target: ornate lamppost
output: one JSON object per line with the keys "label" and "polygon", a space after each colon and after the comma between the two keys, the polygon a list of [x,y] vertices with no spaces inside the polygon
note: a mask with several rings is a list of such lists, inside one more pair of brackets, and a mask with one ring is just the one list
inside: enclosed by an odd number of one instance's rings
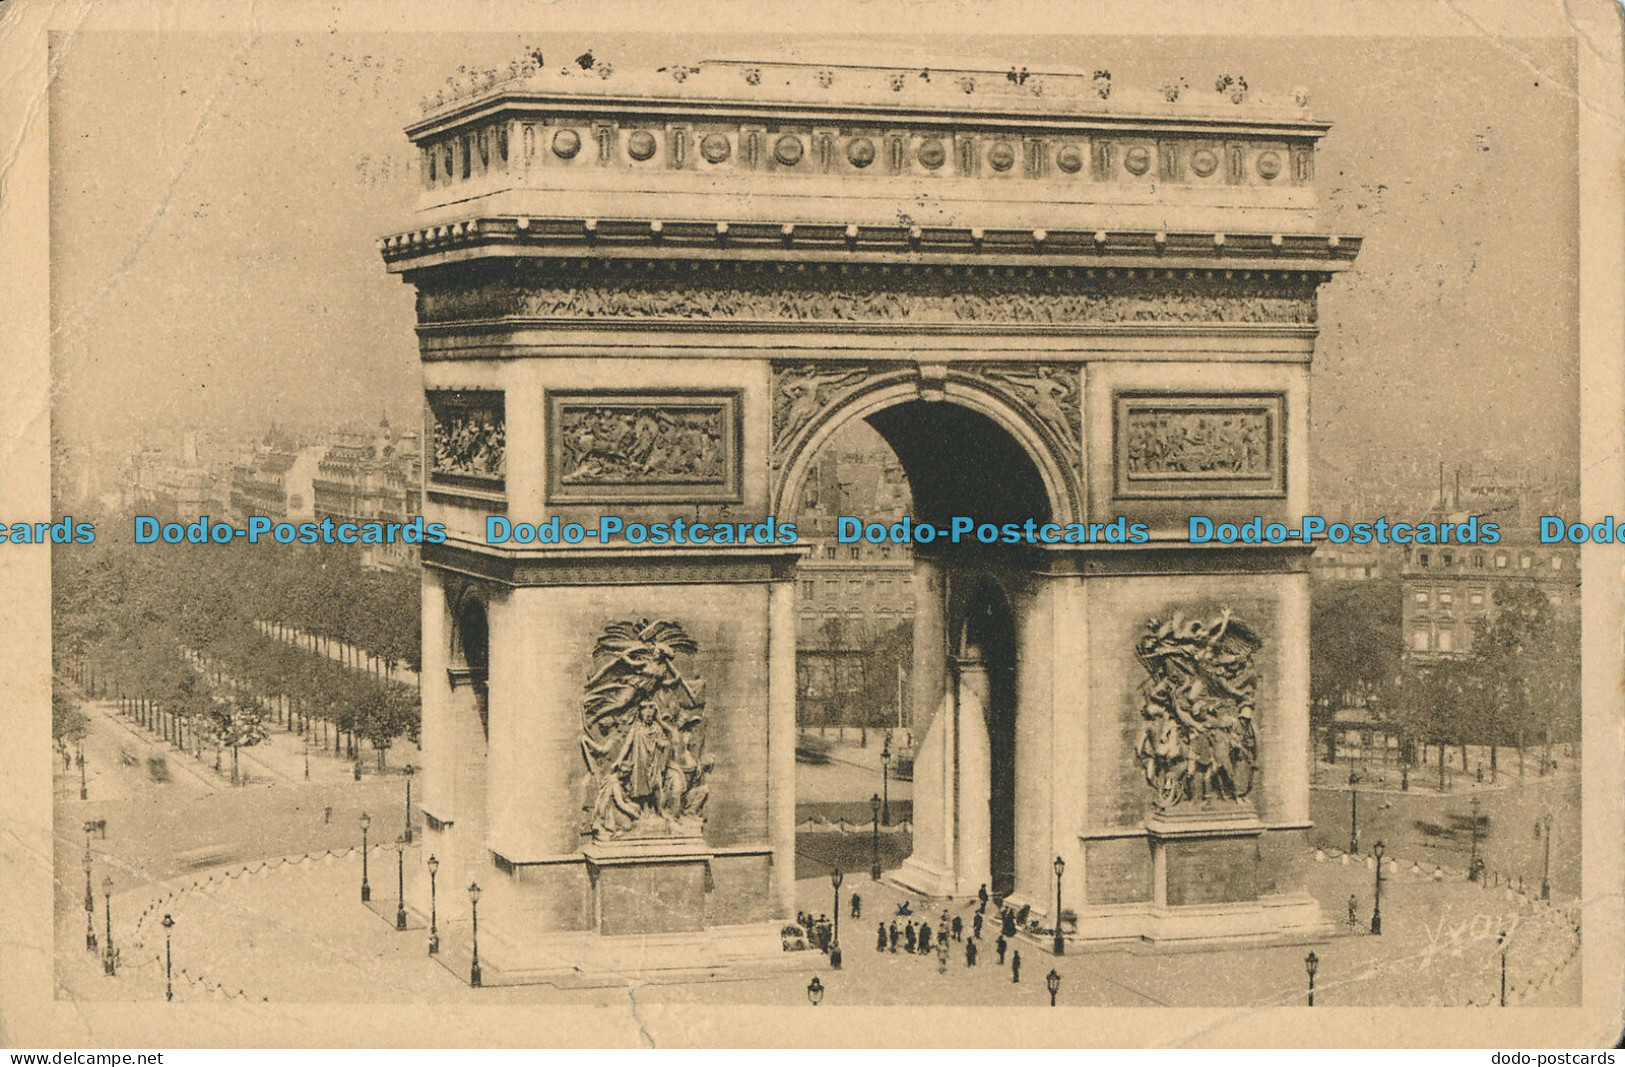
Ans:
{"label": "ornate lamppost", "polygon": [[88,833],[87,827],[87,842],[83,860],[86,879],[85,909],[86,915],[86,949],[93,952],[98,949],[98,941],[94,926],[94,892],[92,882],[93,861],[89,846]]}
{"label": "ornate lamppost", "polygon": [[1381,889],[1383,878],[1382,865],[1385,848],[1384,842],[1380,840],[1373,846],[1373,854],[1376,860],[1376,875],[1374,893],[1374,908],[1370,926],[1370,933],[1374,935],[1381,935]]}
{"label": "ornate lamppost", "polygon": [[873,819],[871,879],[878,882],[881,877],[881,869],[879,853],[879,827],[882,801],[879,795],[875,794],[871,800]]}
{"label": "ornate lamppost", "polygon": [[404,837],[396,840],[395,844],[398,860],[398,904],[396,918],[396,931],[403,931],[407,929],[407,917],[404,905],[404,850],[405,844]]}
{"label": "ornate lamppost", "polygon": [[832,913],[834,917],[834,922],[831,945],[829,955],[832,969],[839,970],[842,964],[842,957],[839,942],[840,890],[843,879],[843,872],[838,867],[832,871],[830,878],[833,889],[834,903]]}
{"label": "ornate lamppost", "polygon": [[81,741],[77,747],[77,762],[81,775],[81,781],[80,800],[88,800],[88,786],[86,774],[86,764],[83,745]]}
{"label": "ornate lamppost", "polygon": [[437,926],[437,902],[436,895],[437,891],[436,878],[440,863],[432,853],[427,862],[427,866],[431,877],[431,920],[428,955],[436,955],[439,951],[439,942]]}
{"label": "ornate lamppost", "polygon": [[1307,955],[1304,961],[1308,978],[1308,1006],[1314,1007],[1315,978],[1319,962],[1318,956],[1311,950]]}
{"label": "ornate lamppost", "polygon": [[884,739],[881,755],[882,765],[882,790],[881,819],[886,825],[890,826],[889,809],[889,762],[891,755],[890,745],[891,739],[889,730]]}
{"label": "ornate lamppost", "polygon": [[167,913],[163,916],[162,925],[165,931],[166,945],[165,957],[166,977],[166,1001],[173,1001],[171,941],[171,932],[174,922],[171,915]]}
{"label": "ornate lamppost", "polygon": [[413,842],[414,838],[413,834],[411,796],[412,779],[415,772],[415,766],[409,763],[403,768],[406,776],[406,811],[405,829],[403,837],[404,842],[409,844]]}
{"label": "ornate lamppost", "polygon": [[1478,850],[1480,831],[1480,798],[1476,795],[1471,798],[1470,805],[1472,825],[1471,830],[1471,847],[1468,877],[1470,881],[1477,881],[1479,877],[1478,864]]}
{"label": "ornate lamppost", "polygon": [[1046,984],[1050,997],[1050,1001],[1051,1007],[1056,1006],[1056,1000],[1061,981],[1061,977],[1056,970],[1052,968],[1046,976]]}
{"label": "ornate lamppost", "polygon": [[824,997],[825,989],[819,977],[815,975],[809,983],[807,987],[807,995],[810,1003],[816,1007]]}
{"label": "ornate lamppost", "polygon": [[1541,901],[1549,902],[1551,898],[1550,871],[1550,862],[1552,827],[1552,816],[1548,812],[1544,817],[1543,837],[1544,851],[1543,876],[1541,887]]}
{"label": "ornate lamppost", "polygon": [[1503,929],[1498,935],[1497,942],[1500,953],[1500,984],[1499,1007],[1505,1007],[1507,1003],[1507,960],[1506,951],[1507,931]]}
{"label": "ornate lamppost", "polygon": [[471,882],[468,891],[471,904],[472,924],[472,958],[470,974],[470,983],[472,987],[481,987],[482,979],[478,953],[478,931],[477,906],[481,891],[477,882]]}
{"label": "ornate lamppost", "polygon": [[112,936],[111,925],[111,913],[110,898],[113,885],[113,880],[110,875],[103,878],[102,887],[104,892],[105,914],[106,918],[104,963],[105,973],[110,976],[116,976],[116,953]]}
{"label": "ornate lamppost", "polygon": [[360,821],[363,837],[362,857],[363,863],[363,875],[361,887],[361,900],[365,903],[370,901],[370,886],[368,878],[368,835],[371,819],[369,813],[363,812],[360,817]]}
{"label": "ornate lamppost", "polygon": [[1057,856],[1054,862],[1053,867],[1056,879],[1056,904],[1054,922],[1053,952],[1055,956],[1065,955],[1065,945],[1061,927],[1062,895],[1062,878],[1066,864],[1061,856]]}
{"label": "ornate lamppost", "polygon": [[1358,779],[1352,766],[1349,773],[1348,783],[1351,797],[1351,821],[1349,854],[1359,854],[1359,840],[1356,784]]}

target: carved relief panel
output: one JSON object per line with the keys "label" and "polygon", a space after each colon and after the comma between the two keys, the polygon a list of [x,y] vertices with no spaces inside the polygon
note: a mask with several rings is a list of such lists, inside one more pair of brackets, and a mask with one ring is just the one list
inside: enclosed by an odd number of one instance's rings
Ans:
{"label": "carved relief panel", "polygon": [[1284,396],[1280,394],[1223,394],[1179,395],[1118,393],[1114,399],[1114,442],[1115,494],[1118,498],[1277,497],[1285,496]]}
{"label": "carved relief panel", "polygon": [[627,501],[738,502],[741,498],[740,459],[740,393],[736,391],[700,393],[668,391],[548,393],[549,453],[549,500],[561,503]]}
{"label": "carved relief panel", "polygon": [[468,390],[438,390],[426,394],[431,423],[431,441],[430,482],[436,485],[501,491],[505,485],[505,419],[504,396],[500,391]]}

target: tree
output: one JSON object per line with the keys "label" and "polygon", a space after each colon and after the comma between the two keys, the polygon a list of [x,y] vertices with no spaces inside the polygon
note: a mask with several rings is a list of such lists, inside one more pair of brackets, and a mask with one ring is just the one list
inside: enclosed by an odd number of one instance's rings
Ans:
{"label": "tree", "polygon": [[59,687],[53,687],[52,696],[52,738],[60,744],[76,743],[84,739],[88,726],[88,718],[76,707],[72,698]]}
{"label": "tree", "polygon": [[215,742],[232,750],[231,782],[234,786],[240,784],[239,751],[241,747],[250,747],[266,741],[268,736],[260,709],[233,696],[228,696],[215,702],[208,715],[210,732]]}
{"label": "tree", "polygon": [[1578,622],[1559,613],[1543,590],[1533,583],[1510,583],[1494,590],[1494,615],[1478,624],[1474,652],[1482,665],[1487,690],[1490,725],[1499,743],[1518,742],[1521,754],[1523,738],[1533,732],[1549,742],[1553,736],[1569,741],[1579,737],[1580,632]]}
{"label": "tree", "polygon": [[1326,701],[1333,706],[1339,706],[1347,694],[1388,697],[1400,675],[1402,639],[1402,596],[1398,580],[1375,579],[1366,581],[1317,582],[1312,586],[1310,650],[1311,693],[1314,703]]}

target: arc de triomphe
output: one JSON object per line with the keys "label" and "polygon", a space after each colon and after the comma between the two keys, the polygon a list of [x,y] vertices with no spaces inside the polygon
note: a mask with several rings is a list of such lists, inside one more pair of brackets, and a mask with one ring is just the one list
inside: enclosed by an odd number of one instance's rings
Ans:
{"label": "arc de triomphe", "polygon": [[[1327,129],[1298,99],[1260,100],[1239,81],[1216,92],[1137,96],[1108,76],[720,62],[646,72],[519,65],[434,99],[407,132],[421,153],[422,199],[410,227],[380,242],[386,266],[415,286],[425,392],[433,423],[426,507],[452,538],[424,548],[422,809],[447,888],[480,882],[481,958],[513,979],[587,966],[685,966],[777,952],[780,924],[794,913],[797,545],[740,539],[738,526],[792,514],[808,464],[843,423],[863,417],[889,440],[908,473],[917,520],[1099,524],[1093,544],[917,546],[915,852],[894,877],[922,894],[967,896],[987,882],[1053,924],[1059,857],[1069,938],[1187,943],[1306,935],[1321,922],[1302,877],[1309,824],[1308,583],[1303,547],[1188,544],[1186,516],[1290,522],[1306,511],[1308,389],[1319,286],[1352,262],[1360,242],[1318,226],[1314,150]],[[732,544],[486,543],[486,516],[597,527],[604,513],[630,523],[695,522],[732,529]],[[1150,530],[1143,544],[1107,534],[1119,515]]]}

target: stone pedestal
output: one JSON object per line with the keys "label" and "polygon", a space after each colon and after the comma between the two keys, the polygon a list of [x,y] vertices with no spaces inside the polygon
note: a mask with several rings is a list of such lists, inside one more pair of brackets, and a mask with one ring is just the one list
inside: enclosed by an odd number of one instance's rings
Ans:
{"label": "stone pedestal", "polygon": [[711,866],[715,854],[700,837],[641,839],[592,843],[583,849],[591,882],[594,926],[603,935],[666,934],[703,930],[706,925],[706,897],[712,881]]}

